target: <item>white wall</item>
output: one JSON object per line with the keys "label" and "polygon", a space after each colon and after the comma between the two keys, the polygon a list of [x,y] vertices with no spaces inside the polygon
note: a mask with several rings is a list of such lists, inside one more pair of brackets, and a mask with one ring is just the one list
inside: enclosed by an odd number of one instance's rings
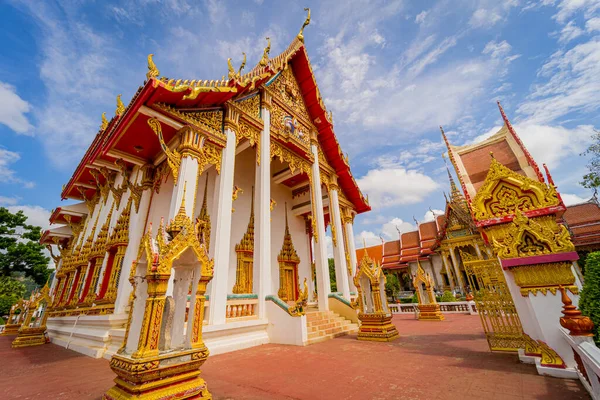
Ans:
{"label": "white wall", "polygon": [[165,227],[169,222],[169,211],[172,197],[172,193],[174,189],[173,178],[172,174],[169,172],[167,179],[161,183],[159,193],[154,192],[151,202],[147,228],[151,222],[152,224],[152,234],[155,238],[162,217],[164,217],[164,221]]}

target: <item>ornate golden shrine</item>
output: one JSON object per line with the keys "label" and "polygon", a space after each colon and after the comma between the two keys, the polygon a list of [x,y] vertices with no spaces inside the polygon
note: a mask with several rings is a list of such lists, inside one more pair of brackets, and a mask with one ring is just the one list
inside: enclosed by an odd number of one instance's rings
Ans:
{"label": "ornate golden shrine", "polygon": [[[213,276],[214,264],[208,257],[206,249],[198,240],[198,228],[185,213],[184,200],[178,213],[165,230],[161,224],[156,240],[151,237],[151,227],[142,239],[137,259],[132,267],[130,277],[133,289],[125,339],[123,345],[110,361],[111,368],[117,375],[114,386],[102,398],[112,400],[134,398],[156,399],[181,398],[212,399],[205,382],[200,376],[200,367],[208,357],[209,352],[202,339],[202,327],[206,286]],[[181,346],[171,348],[170,343],[159,348],[159,341],[168,334],[169,324],[162,324],[170,275],[180,269],[192,269],[192,295],[190,303],[190,314],[186,323],[188,327]],[[184,313],[187,306],[187,297],[175,303],[175,312]],[[142,313],[134,311],[136,306],[144,306],[143,318]],[[147,294],[139,287],[142,283],[147,287]]]}
{"label": "ornate golden shrine", "polygon": [[436,300],[434,290],[434,283],[431,276],[423,270],[419,260],[417,260],[418,269],[416,274],[413,278],[413,285],[417,294],[419,314],[417,319],[421,320],[440,321],[445,319],[442,313],[439,305]]}
{"label": "ornate golden shrine", "polygon": [[253,293],[253,267],[254,245],[254,188],[252,188],[251,209],[250,217],[246,232],[239,243],[234,247],[237,255],[236,282],[233,288],[233,293],[238,294],[249,293]]}
{"label": "ornate golden shrine", "polygon": [[294,247],[289,229],[287,211],[287,206],[286,204],[285,219],[285,230],[283,244],[280,252],[277,258],[279,264],[280,286],[278,292],[278,297],[285,302],[294,302],[298,300],[299,296],[298,267],[300,260]]}
{"label": "ornate golden shrine", "polygon": [[358,291],[358,297],[357,299],[359,312],[358,317],[361,322],[357,338],[360,340],[381,341],[391,341],[399,337],[399,333],[392,322],[392,315],[389,309],[385,292],[385,285],[386,279],[380,264],[372,260],[366,251],[358,267],[354,280],[355,285]]}
{"label": "ornate golden shrine", "polygon": [[11,307],[7,321],[5,327],[3,331],[0,335],[5,336],[13,335],[17,335],[19,330],[22,325],[25,318],[27,314],[29,301],[24,299],[21,299]]}
{"label": "ornate golden shrine", "polygon": [[41,290],[32,293],[25,318],[18,332],[17,338],[13,341],[11,346],[14,348],[41,345],[46,344],[46,321],[48,317],[48,309],[51,304],[51,299],[49,295],[49,288],[47,282]]}

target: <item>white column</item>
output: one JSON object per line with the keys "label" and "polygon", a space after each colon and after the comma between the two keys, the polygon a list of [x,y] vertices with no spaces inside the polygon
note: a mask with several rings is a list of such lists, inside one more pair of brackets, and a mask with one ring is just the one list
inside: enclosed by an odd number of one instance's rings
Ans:
{"label": "white column", "polygon": [[[117,297],[115,303],[115,314],[124,313],[129,302],[129,298],[132,288],[131,284],[128,281],[131,268],[133,262],[137,257],[140,241],[145,232],[146,217],[150,206],[152,195],[152,190],[151,186],[143,190],[141,197],[138,211],[136,213],[135,201],[131,204],[129,230],[129,244],[124,255],[118,286]],[[146,170],[142,168],[144,174],[140,174],[136,184],[143,184],[145,176],[149,175],[151,166],[146,166]],[[127,202],[128,198],[124,197],[121,201],[121,207],[120,211],[116,217],[118,218]],[[103,269],[99,278],[99,283],[103,275],[108,259],[107,255],[103,261]],[[100,282],[96,288],[98,289],[102,286]],[[131,196],[130,191],[126,195]]]}
{"label": "white column", "polygon": [[350,257],[351,276],[349,280],[349,284],[350,290],[357,293],[357,289],[354,283],[354,276],[356,275],[357,261],[355,244],[354,240],[353,225],[352,221],[345,222],[346,236],[348,243],[349,259]]}
{"label": "white column", "polygon": [[316,215],[314,216],[316,224],[316,233],[318,236],[315,241],[315,252],[316,274],[318,297],[318,303],[319,311],[328,311],[328,296],[331,291],[325,236],[325,222],[324,217],[322,195],[318,155],[318,149],[316,143],[311,143],[311,151],[314,157],[314,162],[312,166],[313,186],[311,190],[313,194],[314,207]]}
{"label": "white column", "polygon": [[481,251],[479,247],[478,243],[475,243],[475,247],[476,253],[478,257],[479,260],[482,260],[483,259]]}
{"label": "white column", "polygon": [[262,107],[261,113],[264,124],[262,133],[259,140],[259,155],[260,164],[256,166],[255,181],[255,202],[256,206],[255,215],[255,235],[253,269],[255,277],[253,281],[254,291],[258,296],[258,318],[266,318],[266,307],[265,296],[272,294],[271,259],[271,225],[270,221],[271,175],[270,169],[271,165],[270,148],[270,111],[271,101],[269,93],[263,92]]}
{"label": "white column", "polygon": [[330,191],[330,202],[329,207],[331,223],[335,227],[336,233],[336,242],[333,247],[335,266],[335,271],[337,287],[337,290],[342,293],[343,298],[350,300],[350,294],[347,269],[344,248],[344,236],[342,230],[343,229],[340,216],[340,211],[337,187],[334,185]]}
{"label": "white column", "polygon": [[450,248],[450,254],[455,274],[457,280],[456,284],[458,285],[461,290],[461,292],[466,292],[466,287],[463,286],[467,284],[467,282],[463,282],[463,278],[461,274],[456,256],[454,252],[454,248]]}
{"label": "white column", "polygon": [[441,255],[443,264],[447,273],[446,275],[448,279],[449,284],[452,291],[455,289],[455,286],[453,274],[448,261],[446,252],[442,252]]}
{"label": "white column", "polygon": [[191,218],[193,218],[192,212],[194,205],[194,197],[196,189],[197,179],[199,166],[197,160],[189,156],[183,157],[181,162],[177,181],[173,191],[168,220],[164,221],[167,225],[175,216],[178,212],[181,205],[185,188],[185,197],[186,214]]}
{"label": "white column", "polygon": [[212,220],[214,225],[211,232],[212,256],[214,260],[214,273],[209,290],[209,324],[213,325],[224,324],[226,320],[226,311],[227,293],[229,289],[228,283],[231,243],[230,235],[232,216],[232,198],[234,175],[236,140],[236,135],[233,129],[237,128],[237,115],[229,108],[227,112],[225,133],[227,138],[227,142],[222,154],[221,170],[216,187],[214,206],[215,214]]}

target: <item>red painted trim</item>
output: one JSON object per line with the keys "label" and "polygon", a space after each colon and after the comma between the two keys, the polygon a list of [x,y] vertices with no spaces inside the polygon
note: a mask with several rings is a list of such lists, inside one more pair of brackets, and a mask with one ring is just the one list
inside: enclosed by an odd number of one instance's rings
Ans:
{"label": "red painted trim", "polygon": [[578,253],[574,252],[564,252],[562,253],[552,254],[536,256],[517,258],[507,259],[502,259],[501,262],[502,268],[506,270],[512,267],[520,266],[525,265],[530,265],[546,263],[568,261],[575,261],[579,259]]}
{"label": "red painted trim", "polygon": [[88,270],[89,271],[87,275],[83,290],[78,302],[81,303],[83,302],[89,291],[90,286],[93,276],[95,272],[96,264],[97,259],[93,259],[90,263],[90,267],[89,265]]}
{"label": "red painted trim", "polygon": [[81,273],[81,268],[80,268],[76,270],[76,273],[71,290],[71,291],[66,302],[66,304],[69,304],[74,296],[78,285]]}
{"label": "red painted trim", "polygon": [[[566,207],[562,203],[558,205],[529,211],[525,211],[524,214],[528,218],[561,213],[561,214],[566,211]],[[490,219],[478,221],[474,222],[478,228],[499,224],[510,222],[514,219],[514,213],[506,216]]]}
{"label": "red painted trim", "polygon": [[101,287],[97,296],[96,300],[102,300],[104,297],[107,291],[111,273],[112,273],[112,270],[116,253],[116,249],[109,250],[109,258],[108,258],[104,274],[102,280]]}

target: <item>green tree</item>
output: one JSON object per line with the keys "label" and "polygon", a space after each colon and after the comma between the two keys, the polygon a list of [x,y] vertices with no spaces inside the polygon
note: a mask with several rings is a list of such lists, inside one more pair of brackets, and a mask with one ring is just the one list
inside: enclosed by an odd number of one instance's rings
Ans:
{"label": "green tree", "polygon": [[12,213],[6,208],[0,206],[0,276],[8,277],[23,274],[32,278],[37,284],[42,285],[46,282],[50,274],[50,269],[48,268],[49,258],[45,256],[43,252],[44,248],[39,242],[41,235],[41,228],[26,223],[27,218],[21,210],[16,213]]}
{"label": "green tree", "polygon": [[453,302],[457,301],[456,297],[454,295],[451,291],[444,291],[441,298],[441,302]]}
{"label": "green tree", "polygon": [[397,275],[393,274],[386,274],[386,281],[385,288],[386,294],[388,297],[392,297],[393,301],[396,301],[395,296],[397,292],[401,289],[401,286],[399,281]]}
{"label": "green tree", "polygon": [[592,135],[593,143],[581,154],[584,156],[592,156],[587,166],[589,172],[583,176],[583,181],[579,183],[583,186],[589,188],[596,189],[600,187],[600,131],[594,129],[594,133]]}
{"label": "green tree", "polygon": [[600,252],[594,252],[587,255],[586,264],[585,280],[579,303],[579,308],[583,314],[591,318],[594,323],[594,339],[596,344],[600,345],[600,332],[599,328],[600,324]]}
{"label": "green tree", "polygon": [[333,258],[328,258],[329,275],[330,277],[331,292],[337,292],[337,287],[335,271],[335,263]]}
{"label": "green tree", "polygon": [[11,306],[21,299],[25,293],[26,289],[24,284],[10,277],[5,276],[0,278],[0,316],[7,315],[9,314]]}

